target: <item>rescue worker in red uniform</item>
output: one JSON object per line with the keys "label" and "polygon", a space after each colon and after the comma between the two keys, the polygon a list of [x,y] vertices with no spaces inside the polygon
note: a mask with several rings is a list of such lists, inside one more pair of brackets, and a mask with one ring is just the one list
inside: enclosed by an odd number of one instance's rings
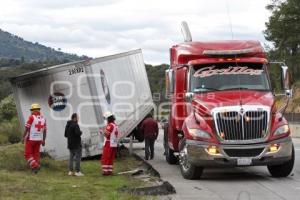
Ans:
{"label": "rescue worker in red uniform", "polygon": [[33,172],[36,173],[40,170],[40,147],[41,145],[45,146],[46,132],[46,121],[45,119],[40,113],[41,108],[39,104],[35,103],[31,105],[31,114],[28,119],[25,125],[25,129],[23,134],[22,143],[26,142],[25,143],[25,147],[24,156],[28,164]]}
{"label": "rescue worker in red uniform", "polygon": [[104,143],[103,151],[101,161],[102,167],[102,171],[104,176],[112,175],[113,171],[113,163],[117,152],[118,140],[118,128],[116,124],[115,123],[115,119],[114,115],[110,112],[105,112],[104,116],[107,120],[107,124],[104,133],[105,140]]}

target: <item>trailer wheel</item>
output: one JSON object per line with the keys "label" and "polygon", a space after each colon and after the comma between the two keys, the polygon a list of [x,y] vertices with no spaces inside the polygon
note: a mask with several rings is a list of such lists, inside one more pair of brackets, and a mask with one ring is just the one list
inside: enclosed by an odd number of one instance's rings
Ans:
{"label": "trailer wheel", "polygon": [[187,146],[184,138],[180,143],[179,150],[180,148],[179,157],[179,164],[182,176],[186,179],[192,180],[199,179],[200,179],[203,173],[204,168],[203,167],[199,167],[192,164],[188,161],[188,157]]}
{"label": "trailer wheel", "polygon": [[168,139],[168,126],[167,122],[164,126],[164,146],[165,152],[164,152],[166,159],[166,160],[169,164],[173,165],[178,163],[178,159],[177,158],[174,154],[174,151],[173,150],[169,148]]}
{"label": "trailer wheel", "polygon": [[287,177],[292,171],[294,166],[295,156],[294,146],[293,145],[292,152],[292,158],[288,161],[282,164],[278,165],[273,165],[267,166],[270,173],[273,177]]}

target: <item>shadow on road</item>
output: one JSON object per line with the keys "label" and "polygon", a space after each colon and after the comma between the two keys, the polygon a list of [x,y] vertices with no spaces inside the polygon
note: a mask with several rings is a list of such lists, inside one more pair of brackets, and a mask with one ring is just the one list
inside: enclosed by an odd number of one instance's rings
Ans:
{"label": "shadow on road", "polygon": [[258,181],[267,180],[272,177],[271,176],[264,173],[257,173],[256,171],[252,170],[246,171],[251,168],[215,168],[205,169],[203,174],[201,178],[201,181],[218,180],[223,180],[227,182],[240,181],[246,182],[250,180],[256,180]]}

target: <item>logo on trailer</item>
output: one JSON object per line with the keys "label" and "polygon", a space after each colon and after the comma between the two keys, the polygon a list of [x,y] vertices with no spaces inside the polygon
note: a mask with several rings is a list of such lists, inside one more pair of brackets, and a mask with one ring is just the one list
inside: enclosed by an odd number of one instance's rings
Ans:
{"label": "logo on trailer", "polygon": [[109,88],[108,85],[108,83],[103,70],[101,68],[100,73],[100,75],[101,83],[105,97],[108,104],[110,104],[111,101]]}
{"label": "logo on trailer", "polygon": [[67,104],[67,100],[64,94],[58,92],[54,93],[55,94],[49,96],[48,103],[50,108],[51,108],[55,111],[61,111],[65,108]]}

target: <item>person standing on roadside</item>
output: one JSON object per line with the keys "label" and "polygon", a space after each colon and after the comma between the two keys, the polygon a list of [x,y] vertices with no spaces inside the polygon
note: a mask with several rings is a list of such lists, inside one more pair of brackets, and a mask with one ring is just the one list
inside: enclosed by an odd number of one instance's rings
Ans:
{"label": "person standing on roadside", "polygon": [[154,148],[155,140],[157,139],[158,135],[158,123],[153,119],[151,114],[149,113],[144,120],[141,125],[140,129],[144,136],[145,140],[145,160],[153,159],[154,157]]}
{"label": "person standing on roadside", "polygon": [[35,103],[33,104],[32,104],[30,109],[31,113],[25,125],[25,128],[22,139],[22,143],[25,143],[25,147],[24,156],[32,171],[32,172],[36,174],[40,169],[40,145],[45,146],[46,134],[46,121],[44,117],[42,116],[40,112],[41,108],[39,104]]}
{"label": "person standing on roadside", "polygon": [[103,151],[101,159],[102,168],[102,172],[104,176],[108,176],[113,174],[113,163],[117,152],[118,140],[118,127],[115,123],[115,117],[111,112],[107,112],[103,115],[107,120],[107,124],[104,133],[105,140],[104,143]]}
{"label": "person standing on roadside", "polygon": [[[74,175],[75,176],[83,176],[85,175],[81,173],[80,166],[81,159],[82,153],[81,137],[82,133],[78,124],[78,120],[79,120],[78,116],[75,112],[74,114],[72,114],[71,118],[72,119],[67,122],[65,130],[65,137],[67,138],[68,142],[68,148],[70,152],[69,165],[69,170],[68,175],[70,176]],[[75,164],[75,173],[74,170],[74,162]]]}

